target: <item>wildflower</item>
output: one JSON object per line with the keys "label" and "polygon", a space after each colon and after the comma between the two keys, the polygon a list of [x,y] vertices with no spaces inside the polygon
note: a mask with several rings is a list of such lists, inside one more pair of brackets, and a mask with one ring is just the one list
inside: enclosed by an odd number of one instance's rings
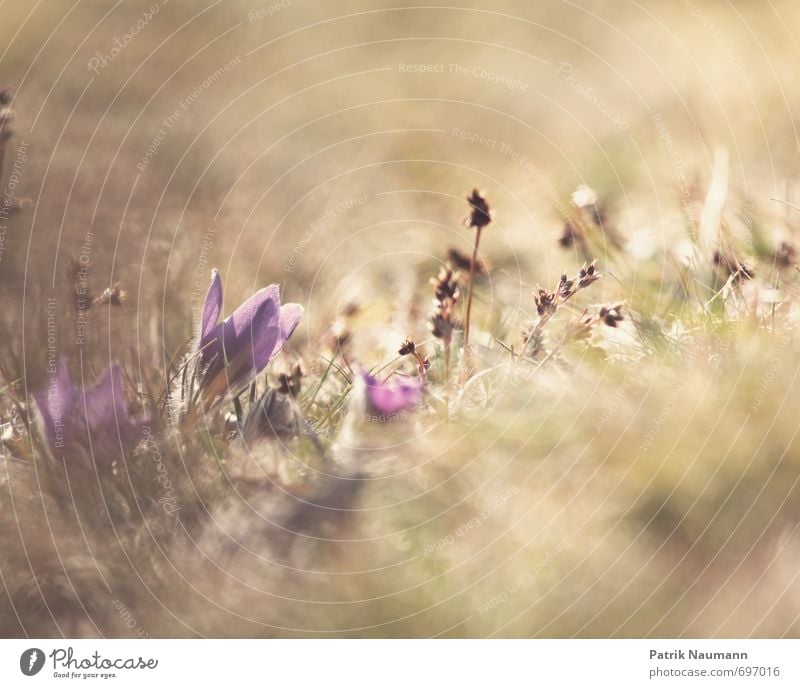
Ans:
{"label": "wildflower", "polygon": [[132,450],[142,438],[141,431],[146,422],[145,418],[135,419],[129,412],[122,387],[120,367],[115,365],[108,370],[94,387],[79,389],[72,385],[66,360],[62,359],[58,364],[56,373],[51,379],[50,388],[33,395],[39,411],[44,435],[52,454],[82,453],[108,460]]}
{"label": "wildflower", "polygon": [[222,289],[220,275],[215,269],[212,273],[212,281],[205,300],[196,349],[199,354],[200,380],[207,396],[212,398],[221,394],[227,389],[234,395],[246,387],[279,352],[299,324],[303,311],[302,305],[292,303],[280,305],[279,286],[271,285],[260,290],[239,306],[228,318],[218,323],[222,302]]}
{"label": "wildflower", "polygon": [[362,370],[361,375],[361,381],[365,389],[367,406],[369,410],[382,418],[403,412],[418,406],[422,403],[424,383],[419,379],[411,379],[395,380],[388,382],[381,381],[376,377]]}

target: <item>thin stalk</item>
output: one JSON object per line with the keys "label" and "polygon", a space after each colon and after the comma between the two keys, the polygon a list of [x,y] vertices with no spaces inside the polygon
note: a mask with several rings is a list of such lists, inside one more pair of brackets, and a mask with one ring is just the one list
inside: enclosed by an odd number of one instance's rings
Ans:
{"label": "thin stalk", "polygon": [[414,355],[417,362],[418,372],[420,378],[423,382],[427,382],[427,376],[425,366],[425,362],[420,353],[415,350]]}
{"label": "thin stalk", "polygon": [[464,332],[464,357],[466,361],[468,349],[469,341],[471,310],[476,266],[482,227],[476,227],[476,235],[469,275],[469,287],[466,308]]}
{"label": "thin stalk", "polygon": [[446,341],[444,347],[444,365],[445,371],[444,388],[445,410],[445,417],[448,423],[449,422],[450,414],[449,408],[450,392],[450,342]]}

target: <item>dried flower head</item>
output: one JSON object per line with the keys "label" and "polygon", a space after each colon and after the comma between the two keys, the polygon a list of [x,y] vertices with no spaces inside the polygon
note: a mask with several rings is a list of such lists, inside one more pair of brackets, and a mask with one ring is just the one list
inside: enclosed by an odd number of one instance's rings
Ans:
{"label": "dried flower head", "polygon": [[471,213],[464,223],[466,227],[474,227],[480,230],[491,222],[491,215],[489,206],[487,200],[483,197],[478,189],[474,189],[467,200],[471,207]]}
{"label": "dried flower head", "polygon": [[410,355],[414,356],[417,363],[419,375],[423,379],[425,379],[426,372],[430,365],[429,361],[420,354],[416,347],[415,343],[409,338],[405,338],[401,344],[398,352],[401,356]]}
{"label": "dried flower head", "polygon": [[446,299],[458,300],[460,294],[459,277],[458,273],[449,267],[441,267],[439,273],[436,278],[431,279],[431,283],[434,287],[434,296],[437,301],[442,301]]}
{"label": "dried flower head", "polygon": [[574,284],[574,280],[569,280],[565,272],[561,276],[558,285],[556,289],[556,293],[560,299],[564,300],[570,297],[575,293]]}
{"label": "dried flower head", "polygon": [[402,343],[398,351],[399,355],[403,356],[408,355],[414,354],[416,349],[415,344],[410,338],[405,338]]}
{"label": "dried flower head", "polygon": [[556,302],[558,294],[555,292],[549,292],[538,286],[538,292],[534,297],[538,315],[543,316],[547,314],[552,314],[557,309]]}
{"label": "dried flower head", "polygon": [[34,395],[34,399],[39,410],[43,433],[53,456],[76,455],[109,462],[132,450],[142,439],[141,431],[146,422],[146,418],[135,418],[130,414],[122,384],[122,374],[119,366],[112,366],[93,387],[78,388],[73,385],[66,360],[62,359],[58,362],[57,371],[48,388]]}
{"label": "dried flower head", "polygon": [[580,271],[577,279],[578,283],[578,288],[581,289],[587,287],[596,281],[600,279],[601,275],[596,268],[596,264],[597,260],[596,259],[589,265],[584,264]]}
{"label": "dried flower head", "polygon": [[622,303],[615,303],[617,304],[604,305],[599,309],[598,317],[606,325],[610,327],[617,327],[618,323],[623,321],[624,317],[622,311],[624,304]]}
{"label": "dried flower head", "polygon": [[430,326],[433,336],[442,340],[445,346],[449,346],[452,338],[452,333],[459,325],[456,313],[456,308],[460,295],[460,290],[458,274],[449,267],[442,267],[437,278],[430,280],[434,287],[434,308],[430,322]]}
{"label": "dried flower head", "polygon": [[[470,256],[462,251],[455,247],[448,248],[447,257],[448,263],[454,268],[468,273],[472,268],[472,260]],[[474,266],[474,274],[479,277],[485,276],[488,272],[486,264],[484,260],[479,259]]]}
{"label": "dried flower head", "polygon": [[283,394],[296,398],[300,394],[302,386],[302,380],[305,374],[300,361],[294,363],[288,372],[282,371],[278,376],[278,391]]}

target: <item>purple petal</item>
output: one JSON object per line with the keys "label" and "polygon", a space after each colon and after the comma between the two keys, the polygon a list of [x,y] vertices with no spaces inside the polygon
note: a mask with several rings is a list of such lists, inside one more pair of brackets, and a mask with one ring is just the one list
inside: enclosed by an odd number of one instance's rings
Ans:
{"label": "purple petal", "polygon": [[257,292],[237,308],[234,312],[226,321],[232,323],[237,336],[244,333],[246,329],[252,325],[257,327],[266,322],[276,325],[279,325],[280,298],[278,285],[270,285]]}
{"label": "purple petal", "polygon": [[279,289],[277,285],[270,285],[255,294],[240,306],[223,324],[222,338],[226,357],[229,362],[240,361],[247,361],[248,365],[242,374],[254,369],[257,374],[274,356],[280,337],[280,306]]}
{"label": "purple petal", "polygon": [[418,379],[410,379],[403,381],[381,382],[375,377],[363,372],[362,376],[365,386],[368,403],[373,410],[380,414],[393,414],[416,407],[422,402],[423,382]]}
{"label": "purple petal", "polygon": [[220,275],[215,268],[212,272],[212,280],[204,302],[200,334],[201,343],[206,339],[214,328],[220,316],[223,295]]}
{"label": "purple petal", "polygon": [[218,388],[221,377],[225,373],[224,386],[232,390],[236,390],[247,384],[275,357],[299,323],[304,309],[298,304],[291,304],[281,307],[279,285],[272,285],[260,290],[242,304],[227,318],[218,324],[214,324],[219,313],[218,300],[212,293],[217,293],[221,299],[221,289],[219,275],[215,271],[214,281],[207,297],[202,326],[202,335],[198,343],[200,358],[204,371],[204,382],[209,390]]}
{"label": "purple petal", "polygon": [[122,387],[121,371],[118,366],[114,366],[106,372],[95,386],[81,389],[75,388],[70,380],[66,359],[59,361],[57,378],[51,380],[48,389],[34,396],[41,413],[46,437],[54,454],[59,450],[66,453],[87,455],[89,451],[101,458],[110,458],[133,449],[140,439],[139,430],[145,421],[131,418]]}
{"label": "purple petal", "polygon": [[302,305],[294,303],[289,303],[281,306],[280,313],[281,340],[280,347],[290,338],[303,316],[304,310]]}
{"label": "purple petal", "polygon": [[127,408],[122,390],[121,377],[121,369],[117,366],[112,366],[101,378],[93,388],[85,389],[82,395],[79,394],[79,402],[84,410],[87,424],[91,430],[108,424],[116,425],[118,418],[121,422],[127,415]]}

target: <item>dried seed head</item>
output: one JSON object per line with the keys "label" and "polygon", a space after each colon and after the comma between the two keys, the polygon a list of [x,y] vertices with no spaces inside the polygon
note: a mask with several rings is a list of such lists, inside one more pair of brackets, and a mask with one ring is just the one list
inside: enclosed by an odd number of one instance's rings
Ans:
{"label": "dried seed head", "polygon": [[465,225],[469,227],[474,227],[480,230],[491,222],[491,217],[489,205],[478,189],[474,189],[471,195],[466,198],[471,207],[471,212],[470,217],[465,220]]}
{"label": "dried seed head", "polygon": [[547,315],[552,315],[558,306],[556,302],[558,294],[554,292],[549,292],[538,286],[538,292],[534,297],[535,302],[539,316],[543,317]]}
{"label": "dried seed head", "polygon": [[13,97],[13,93],[10,87],[4,87],[0,89],[0,105],[8,105],[11,101]]}
{"label": "dried seed head", "polygon": [[301,363],[296,361],[288,372],[281,372],[278,377],[278,387],[277,389],[280,393],[289,395],[296,398],[300,394],[302,386],[302,379],[304,376],[304,371]]}
{"label": "dried seed head", "polygon": [[601,275],[596,268],[596,264],[597,260],[595,259],[591,264],[582,266],[577,279],[579,288],[583,288],[587,287],[591,284],[600,279]]}
{"label": "dried seed head", "polygon": [[448,267],[442,267],[437,278],[431,279],[431,283],[434,287],[434,293],[436,301],[442,301],[446,299],[458,300],[460,293],[458,274]]}
{"label": "dried seed head", "polygon": [[624,317],[622,312],[624,304],[622,303],[602,305],[598,314],[598,318],[603,321],[606,326],[613,327],[617,327],[618,323],[623,321]]}
{"label": "dried seed head", "polygon": [[566,274],[562,274],[558,285],[556,291],[557,294],[562,300],[571,297],[575,293],[574,284],[574,280],[568,279]]}
{"label": "dried seed head", "polygon": [[433,336],[442,340],[448,347],[451,340],[453,331],[458,325],[456,313],[456,305],[460,297],[460,290],[458,278],[458,274],[449,267],[442,267],[437,278],[431,280],[434,290],[433,311],[429,325]]}
{"label": "dried seed head", "polygon": [[415,344],[410,338],[405,338],[401,344],[398,353],[402,356],[414,354],[416,349]]}

